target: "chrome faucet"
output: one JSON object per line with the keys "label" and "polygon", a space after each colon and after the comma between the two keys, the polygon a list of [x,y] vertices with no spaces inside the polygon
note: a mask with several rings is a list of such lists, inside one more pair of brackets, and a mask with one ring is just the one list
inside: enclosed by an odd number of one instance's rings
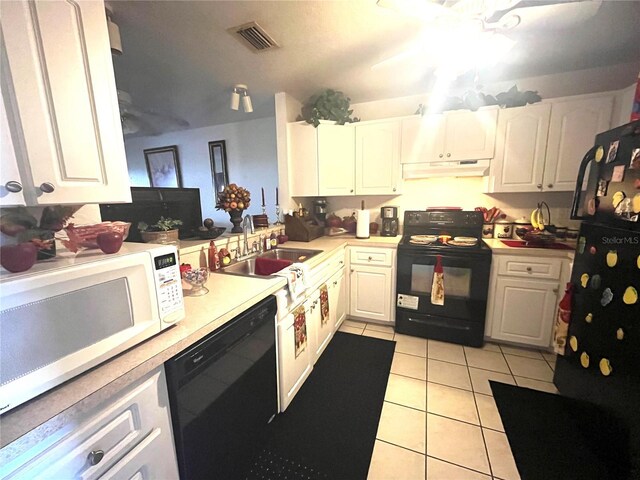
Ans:
{"label": "chrome faucet", "polygon": [[248,213],[244,218],[242,224],[244,239],[243,249],[242,256],[247,256],[250,254],[250,250],[247,235],[249,230],[252,235],[254,232],[254,227],[251,216]]}

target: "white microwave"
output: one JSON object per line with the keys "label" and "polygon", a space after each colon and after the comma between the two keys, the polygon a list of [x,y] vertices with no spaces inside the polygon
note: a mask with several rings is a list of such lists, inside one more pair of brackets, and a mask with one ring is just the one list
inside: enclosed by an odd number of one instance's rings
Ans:
{"label": "white microwave", "polygon": [[177,251],[174,246],[125,243],[117,254],[105,255],[99,250],[87,250],[76,255],[69,252],[62,252],[55,259],[38,263],[27,272],[14,274],[4,271],[0,275],[0,415],[154,335],[183,319],[185,314]]}

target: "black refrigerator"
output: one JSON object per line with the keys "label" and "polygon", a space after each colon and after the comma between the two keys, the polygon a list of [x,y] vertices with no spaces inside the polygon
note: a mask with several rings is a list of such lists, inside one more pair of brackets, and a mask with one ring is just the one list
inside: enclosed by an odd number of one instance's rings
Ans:
{"label": "black refrigerator", "polygon": [[561,394],[595,403],[609,411],[623,423],[628,436],[629,451],[620,454],[630,460],[633,478],[640,478],[640,303],[638,297],[640,287],[640,120],[597,135],[594,147],[585,155],[579,170],[571,213],[573,219],[582,219],[571,277],[574,294],[565,355],[558,357],[553,381]]}

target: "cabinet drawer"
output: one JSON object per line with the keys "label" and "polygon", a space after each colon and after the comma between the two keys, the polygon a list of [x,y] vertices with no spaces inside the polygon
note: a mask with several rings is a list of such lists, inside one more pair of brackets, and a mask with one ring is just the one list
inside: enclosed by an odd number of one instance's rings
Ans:
{"label": "cabinet drawer", "polygon": [[392,266],[394,250],[393,249],[379,248],[355,247],[350,249],[350,263],[353,264],[367,265],[388,266]]}
{"label": "cabinet drawer", "polygon": [[98,478],[119,461],[137,444],[150,434],[156,425],[163,425],[163,435],[171,439],[166,407],[159,406],[158,391],[167,392],[163,369],[159,369],[146,377],[131,389],[122,393],[119,400],[82,422],[67,435],[51,446],[43,453],[35,456],[14,470],[7,478],[15,479],[40,478],[74,478],[91,479]]}
{"label": "cabinet drawer", "polygon": [[521,277],[551,279],[557,280],[560,276],[562,263],[562,259],[525,257],[519,256],[498,256],[498,274]]}
{"label": "cabinet drawer", "polygon": [[341,248],[339,251],[334,253],[326,260],[312,269],[311,276],[310,285],[314,288],[319,285],[328,281],[330,277],[334,275],[338,270],[342,270],[344,268],[345,258],[345,249]]}

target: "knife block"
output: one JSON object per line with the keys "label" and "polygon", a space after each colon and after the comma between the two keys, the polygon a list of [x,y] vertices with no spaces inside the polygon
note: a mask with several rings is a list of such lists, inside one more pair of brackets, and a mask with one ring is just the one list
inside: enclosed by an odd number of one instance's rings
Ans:
{"label": "knife block", "polygon": [[314,224],[312,220],[307,217],[292,216],[287,214],[284,216],[285,222],[285,232],[291,241],[296,241],[309,242],[323,235],[324,233],[324,227]]}

